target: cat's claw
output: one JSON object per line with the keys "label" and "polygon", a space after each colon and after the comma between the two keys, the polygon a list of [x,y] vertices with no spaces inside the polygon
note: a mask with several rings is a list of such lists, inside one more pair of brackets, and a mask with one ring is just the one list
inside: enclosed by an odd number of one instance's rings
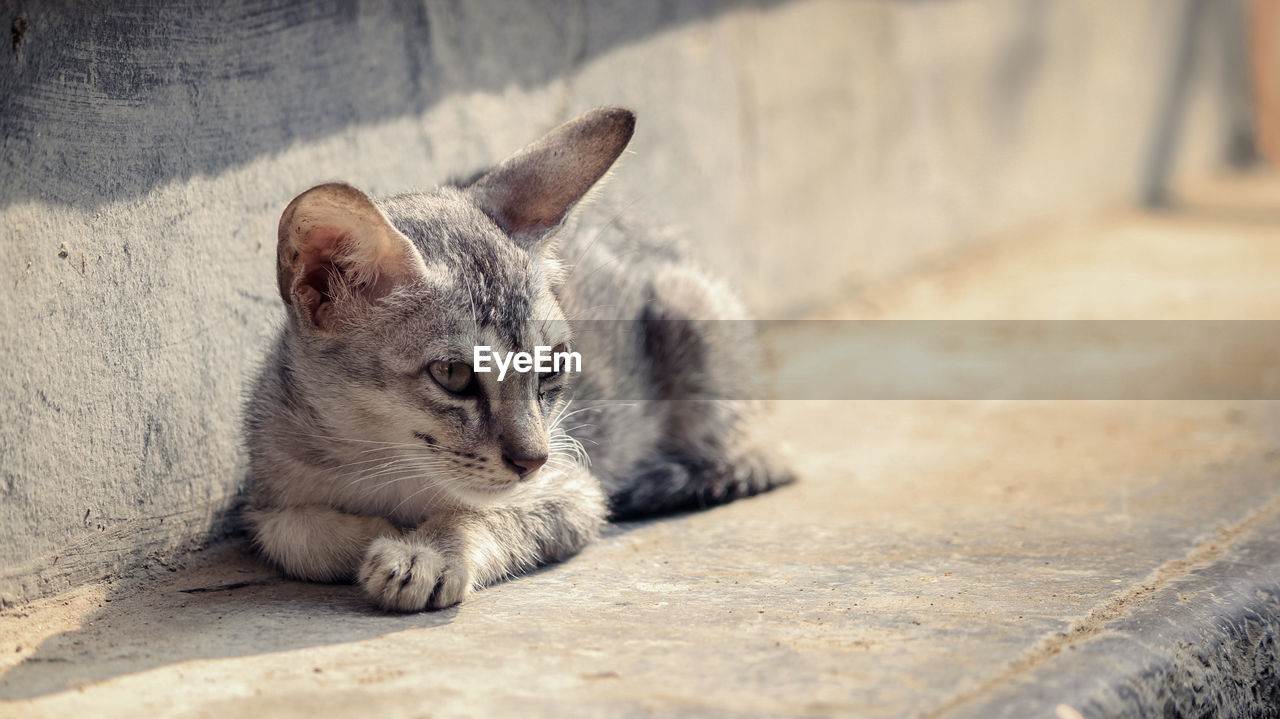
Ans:
{"label": "cat's claw", "polygon": [[471,591],[470,573],[464,562],[450,560],[441,552],[429,545],[390,538],[379,538],[371,544],[362,563],[358,577],[360,585],[383,609],[398,611],[416,611],[449,607],[466,599]]}

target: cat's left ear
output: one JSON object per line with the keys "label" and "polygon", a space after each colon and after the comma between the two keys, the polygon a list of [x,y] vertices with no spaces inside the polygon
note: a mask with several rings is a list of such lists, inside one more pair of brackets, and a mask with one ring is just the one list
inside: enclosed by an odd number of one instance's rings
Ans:
{"label": "cat's left ear", "polygon": [[530,250],[536,249],[547,234],[561,223],[570,210],[610,168],[625,148],[634,132],[635,115],[628,109],[616,107],[598,107],[558,127],[498,165],[466,189],[474,202],[518,244]]}

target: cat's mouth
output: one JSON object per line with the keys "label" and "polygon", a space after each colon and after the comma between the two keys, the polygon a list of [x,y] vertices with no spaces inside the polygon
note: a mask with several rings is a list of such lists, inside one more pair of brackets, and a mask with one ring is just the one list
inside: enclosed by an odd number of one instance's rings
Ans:
{"label": "cat's mouth", "polygon": [[469,484],[465,486],[455,488],[453,493],[456,498],[466,504],[478,507],[483,507],[499,501],[509,496],[519,484],[515,482],[505,485],[489,485]]}

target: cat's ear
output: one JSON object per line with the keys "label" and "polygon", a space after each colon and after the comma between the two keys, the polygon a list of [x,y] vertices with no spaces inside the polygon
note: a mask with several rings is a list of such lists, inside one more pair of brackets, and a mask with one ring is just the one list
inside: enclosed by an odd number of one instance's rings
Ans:
{"label": "cat's ear", "polygon": [[311,188],[294,199],[284,211],[279,224],[277,277],[282,300],[293,308],[304,325],[325,333],[334,332],[342,314],[360,303],[371,303],[388,294],[399,286],[423,276],[427,272],[423,260],[408,238],[396,229],[369,196],[354,187],[339,183],[330,183]]}
{"label": "cat's ear", "polygon": [[466,190],[474,202],[523,248],[534,249],[549,231],[559,225],[572,207],[610,168],[627,145],[634,131],[635,117],[631,110],[615,107],[598,107],[556,128],[539,140],[521,150],[481,177]]}

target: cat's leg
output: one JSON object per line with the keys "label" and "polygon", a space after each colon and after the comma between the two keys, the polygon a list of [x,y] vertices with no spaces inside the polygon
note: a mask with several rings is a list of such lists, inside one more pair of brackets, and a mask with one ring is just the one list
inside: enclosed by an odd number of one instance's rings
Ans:
{"label": "cat's leg", "polygon": [[597,481],[583,468],[575,468],[568,477],[555,473],[515,497],[512,502],[493,507],[458,509],[439,513],[403,537],[376,539],[370,546],[359,572],[359,583],[382,608],[403,611],[444,608],[462,602],[474,591],[543,564],[563,560],[573,555],[595,537],[604,521],[604,500]]}
{"label": "cat's leg", "polygon": [[749,496],[795,481],[795,476],[777,456],[766,427],[767,417],[758,397],[764,363],[751,327],[735,298],[725,286],[690,268],[669,266],[656,272],[641,321],[663,435],[652,457],[638,463],[630,475],[611,487],[611,511],[614,519],[626,519],[684,510],[699,509]]}
{"label": "cat's leg", "polygon": [[293,577],[314,581],[343,581],[353,579],[363,557],[372,543],[379,538],[400,536],[401,532],[389,521],[380,517],[355,516],[317,504],[283,508],[254,508],[245,513],[254,538],[265,556]]}
{"label": "cat's leg", "polygon": [[655,461],[643,464],[618,484],[619,489],[610,495],[611,519],[617,521],[633,520],[676,512],[700,510],[758,494],[795,481],[796,476],[769,452],[753,448],[748,448],[735,455],[728,455],[721,461],[667,453]]}

